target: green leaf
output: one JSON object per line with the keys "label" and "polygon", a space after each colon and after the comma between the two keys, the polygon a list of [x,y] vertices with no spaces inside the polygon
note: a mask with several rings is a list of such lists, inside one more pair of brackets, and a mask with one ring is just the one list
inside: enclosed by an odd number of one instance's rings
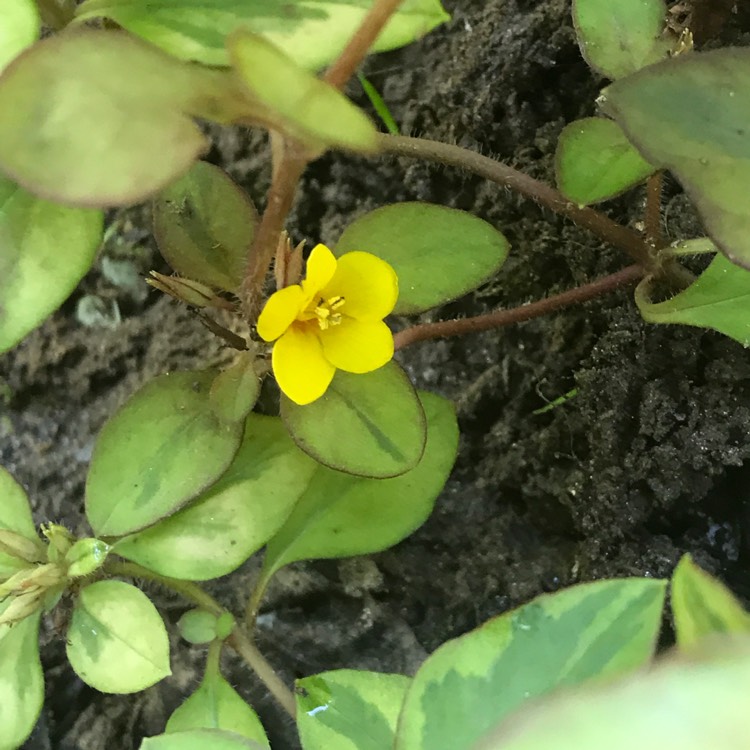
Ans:
{"label": "green leaf", "polygon": [[472,632],[446,643],[427,659],[416,675],[408,692],[399,722],[395,750],[456,750],[470,747],[491,728],[526,701],[546,694],[556,688],[575,685],[592,678],[609,678],[647,663],[652,655],[660,625],[665,588],[665,581],[631,578],[578,585],[554,594],[540,596],[528,604],[491,620]]}
{"label": "green leaf", "polygon": [[228,731],[257,742],[258,746],[270,750],[270,746],[266,737],[264,729],[256,713],[231,686],[223,677],[217,668],[207,668],[200,686],[182,705],[177,708],[167,722],[165,733],[170,734],[197,729],[216,729]]}
{"label": "green leaf", "polygon": [[0,168],[16,181],[39,196],[78,206],[101,207],[139,202],[186,171],[206,145],[206,139],[188,114],[200,112],[198,102],[208,98],[207,86],[216,84],[218,73],[188,66],[122,32],[88,30],[52,36],[28,49],[0,76]]}
{"label": "green leaf", "polygon": [[654,172],[654,168],[641,157],[639,153],[627,139],[619,125],[612,120],[596,117],[573,121],[561,133],[556,152],[556,172],[559,189],[565,196],[579,205],[586,205],[609,199],[637,185]]}
{"label": "green leaf", "polygon": [[646,278],[637,287],[635,298],[639,310],[646,321],[663,324],[675,323],[713,329],[730,337],[746,346],[750,345],[750,271],[735,265],[721,255],[717,255],[703,273],[686,289],[666,301],[655,303],[651,302],[649,295],[650,279]]}
{"label": "green leaf", "polygon": [[36,198],[9,179],[0,175],[0,295],[0,352],[10,349],[62,304],[91,266],[102,236],[103,216],[100,211],[66,207]]}
{"label": "green leaf", "polygon": [[672,750],[745,750],[750,732],[750,713],[747,709],[747,696],[750,689],[750,652],[747,641],[720,649],[699,661],[695,658],[668,661],[665,665],[622,681],[580,689],[537,703],[504,722],[470,750],[626,750]]}
{"label": "green leaf", "polygon": [[174,512],[201,493],[221,476],[231,463],[242,439],[243,423],[221,423],[214,414],[207,395],[216,372],[208,371],[171,373],[154,379],[139,391],[111,417],[99,434],[94,449],[86,485],[86,515],[97,536],[119,536],[139,530]]}
{"label": "green leaf", "polygon": [[[0,466],[0,529],[5,529],[16,533],[28,539],[36,542],[38,539],[32,517],[30,505],[25,491],[5,469]],[[29,565],[16,557],[0,552],[0,580],[7,578],[19,570]]]}
{"label": "green leaf", "polygon": [[[102,16],[108,17],[133,33],[137,34],[178,57],[211,65],[228,65],[225,38],[238,28],[247,28],[264,36],[279,47],[287,50],[301,66],[314,70],[325,66],[337,57],[360,24],[371,5],[370,0],[222,0],[88,0],[77,9],[77,17],[80,21]],[[408,44],[449,19],[438,0],[405,0],[378,38],[371,51],[382,51]]]}
{"label": "green leaf", "polygon": [[131,693],[144,690],[170,674],[168,635],[161,617],[147,596],[135,586],[116,580],[102,580],[82,588],[76,600],[67,637],[67,656],[74,670],[85,683],[100,691],[110,693]]}
{"label": "green leaf", "polygon": [[674,572],[671,588],[671,603],[678,645],[683,648],[692,646],[706,636],[724,633],[750,633],[750,615],[733,595],[727,587],[697,566],[688,555],[684,555]]}
{"label": "green leaf", "polygon": [[[8,750],[21,747],[26,739],[32,731],[41,711],[44,699],[44,679],[39,654],[38,638],[40,613],[37,612],[5,630],[0,639],[0,724],[2,728],[1,747]],[[0,612],[10,603],[6,600],[5,606],[0,605]]]}
{"label": "green leaf", "polygon": [[206,580],[224,575],[236,569],[273,536],[286,520],[295,504],[306,488],[317,464],[295,447],[279,418],[251,415],[246,422],[245,436],[233,462],[220,480],[187,507],[150,528],[121,540],[113,547],[117,553],[163,575],[190,580]]}
{"label": "green leaf", "polygon": [[263,567],[261,588],[279,568],[297,560],[346,557],[377,552],[396,544],[419,527],[428,517],[453,465],[458,445],[458,431],[453,405],[443,398],[422,392],[421,397],[427,419],[427,443],[421,460],[415,468],[400,476],[389,479],[371,479],[357,477],[318,466],[287,522],[269,542]]}
{"label": "green leaf", "polygon": [[282,394],[281,415],[293,439],[301,449],[321,463],[337,470],[360,476],[384,478],[400,475],[416,466],[424,450],[426,435],[425,416],[417,394],[403,370],[393,361],[379,369],[365,374],[353,374],[338,370],[326,393],[311,404],[299,406]]}
{"label": "green leaf", "polygon": [[297,680],[296,700],[297,704],[297,725],[303,750],[385,750],[393,746],[398,717],[410,679],[402,675],[350,670],[336,670]]}
{"label": "green leaf", "polygon": [[492,277],[504,263],[509,251],[509,245],[505,237],[488,223],[465,212],[428,203],[406,202],[386,206],[365,214],[347,227],[333,251],[338,256],[356,250],[369,252],[385,260],[393,266],[399,278],[399,296],[394,314],[414,314],[431,308],[466,294]]}
{"label": "green leaf", "polygon": [[573,18],[581,51],[589,66],[604,76],[614,80],[631,74],[646,66],[663,59],[668,54],[668,44],[659,38],[664,27],[667,10],[663,0],[573,0]]}
{"label": "green leaf", "polygon": [[261,383],[255,369],[256,354],[248,352],[239,354],[233,364],[218,375],[211,386],[209,397],[214,412],[222,421],[229,422],[244,420],[250,413],[254,407],[260,393]]}
{"label": "green leaf", "polygon": [[750,203],[746,200],[750,189],[750,142],[747,125],[750,115],[750,49],[722,49],[709,52],[684,55],[654,66],[613,84],[605,90],[603,106],[606,112],[620,123],[630,140],[651,164],[671,170],[685,189],[698,210],[708,234],[728,257],[746,267],[750,267]]}
{"label": "green leaf", "polygon": [[368,116],[335,88],[298,65],[280,49],[262,37],[244,30],[237,30],[229,37],[227,44],[232,65],[251,96],[269,109],[271,124],[296,138],[310,142],[314,146],[334,146],[360,151],[376,151],[378,133]]}
{"label": "green leaf", "polygon": [[0,71],[21,52],[38,38],[41,24],[38,11],[34,0],[5,0],[3,10],[3,22],[0,26]]}
{"label": "green leaf", "polygon": [[154,236],[161,253],[173,269],[183,276],[229,291],[235,291],[240,285],[258,219],[257,211],[247,195],[221,168],[200,160],[192,166],[186,175],[170,185],[155,198],[153,205]]}
{"label": "green leaf", "polygon": [[139,750],[265,750],[266,747],[233,732],[213,729],[195,729],[171,734],[166,734],[144,739]]}

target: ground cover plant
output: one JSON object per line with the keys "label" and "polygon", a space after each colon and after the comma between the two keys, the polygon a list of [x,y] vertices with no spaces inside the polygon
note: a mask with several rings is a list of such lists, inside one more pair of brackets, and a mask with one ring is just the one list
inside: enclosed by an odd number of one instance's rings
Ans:
{"label": "ground cover plant", "polygon": [[[544,747],[544,713],[520,740],[494,728],[520,701],[592,678],[631,670],[651,659],[661,617],[664,582],[637,578],[589,584],[536,600],[437,650],[412,680],[403,675],[340,671],[303,677],[292,694],[251,641],[273,575],[300,560],[346,557],[380,551],[398,542],[426,521],[455,461],[458,433],[453,407],[447,399],[415,388],[392,355],[419,341],[470,335],[545,315],[638,282],[633,301],[647,321],[711,328],[747,345],[743,116],[748,102],[748,58],[741,48],[694,52],[691,28],[705,29],[699,5],[685,20],[661,4],[575,2],[573,16],[582,53],[594,71],[610,80],[599,98],[600,116],[571,122],[562,132],[555,156],[559,191],[495,160],[451,144],[379,132],[364,113],[339,93],[379,34],[381,48],[405,44],[447,19],[438,3],[322,3],[323,9],[269,4],[259,13],[233,2],[213,11],[198,3],[87,2],[80,5],[15,3],[4,48],[6,66],[0,81],[0,168],[3,172],[2,346],[10,350],[64,300],[89,268],[101,243],[105,208],[151,200],[157,244],[175,274],[152,272],[151,285],[190,306],[228,351],[220,368],[164,373],[136,392],[105,424],[93,448],[85,489],[85,513],[93,535],[76,535],[50,518],[39,539],[23,488],[3,473],[3,671],[9,748],[28,736],[41,709],[43,686],[36,639],[42,610],[59,614],[69,663],[87,685],[105,692],[132,693],[158,682],[170,672],[169,635],[144,591],[126,581],[155,581],[196,606],[179,620],[183,639],[209,645],[204,680],[158,735],[143,741],[143,747],[268,747],[262,723],[220,673],[222,645],[232,646],[297,722],[304,747]],[[384,318],[421,314],[502,276],[511,245],[498,228],[471,214],[434,203],[406,200],[355,217],[336,238],[308,237],[310,249],[294,244],[283,231],[302,172],[329,149],[420,158],[475,173],[539,202],[631,256],[634,264],[539,301],[468,317],[407,325],[394,336]],[[208,144],[194,120],[269,128],[274,172],[263,212],[223,171],[199,158]],[[675,176],[696,205],[708,236],[663,237],[661,194],[664,169]],[[264,546],[263,565],[244,606],[230,612],[196,583],[228,575]],[[721,611],[704,630],[745,630],[745,614],[726,592],[709,582],[674,618],[699,617],[713,595]],[[647,181],[642,230],[616,222],[589,206]],[[741,645],[702,656],[719,687],[694,689],[736,692],[747,673]],[[686,681],[680,662],[663,677],[664,696]],[[742,722],[744,712],[720,697],[725,722]],[[37,11],[58,33],[35,43],[41,23]],[[712,254],[711,264],[684,267],[683,257]],[[692,742],[714,731],[712,724],[686,732]],[[503,687],[507,673],[524,674],[512,691]],[[717,721],[720,714],[702,711],[696,720]],[[537,656],[549,642],[557,646],[544,660]],[[309,72],[330,64],[322,80]]]}

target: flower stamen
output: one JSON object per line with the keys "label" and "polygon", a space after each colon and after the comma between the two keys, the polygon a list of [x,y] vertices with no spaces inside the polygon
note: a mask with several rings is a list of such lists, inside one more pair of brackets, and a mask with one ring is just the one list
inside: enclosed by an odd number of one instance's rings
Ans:
{"label": "flower stamen", "polygon": [[330,326],[340,324],[342,320],[342,314],[337,311],[345,304],[345,298],[340,295],[332,297],[327,300],[321,297],[313,311],[321,330],[327,330]]}

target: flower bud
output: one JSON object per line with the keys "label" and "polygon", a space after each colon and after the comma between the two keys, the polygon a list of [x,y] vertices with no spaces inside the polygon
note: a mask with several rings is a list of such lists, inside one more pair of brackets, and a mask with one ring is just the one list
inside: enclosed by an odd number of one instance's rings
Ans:
{"label": "flower bud", "polygon": [[46,549],[40,540],[32,540],[22,535],[7,529],[0,529],[0,552],[23,561],[32,563],[44,561]]}

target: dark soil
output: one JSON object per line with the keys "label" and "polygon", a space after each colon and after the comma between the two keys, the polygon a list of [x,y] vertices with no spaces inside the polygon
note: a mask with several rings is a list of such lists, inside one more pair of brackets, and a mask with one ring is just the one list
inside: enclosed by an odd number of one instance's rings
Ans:
{"label": "dark soil", "polygon": [[[260,624],[260,647],[286,679],[341,667],[412,673],[437,645],[534,596],[581,581],[620,575],[669,576],[681,553],[688,552],[746,597],[750,596],[749,556],[750,472],[743,465],[750,455],[750,360],[742,346],[709,331],[648,325],[640,319],[628,290],[605,299],[512,328],[461,339],[418,344],[400,355],[418,385],[456,400],[462,431],[461,452],[451,479],[425,527],[392,550],[363,559],[294,565],[280,573],[269,590]],[[0,461],[29,489],[38,522],[55,521],[85,534],[82,505],[85,470],[95,435],[111,412],[148,379],[167,370],[196,368],[216,359],[220,345],[189,312],[153,293],[144,298],[109,280],[103,265],[123,257],[143,272],[159,264],[149,238],[145,211],[133,210],[115,213],[117,228],[95,269],[61,310],[0,362],[6,403],[0,420]],[[445,0],[454,20],[411,48],[370,59],[366,70],[405,132],[453,142],[502,158],[550,182],[556,137],[567,122],[593,112],[598,86],[576,49],[567,0]],[[506,232],[514,251],[498,279],[484,289],[435,313],[433,318],[473,314],[542,297],[623,267],[629,260],[537,206],[470,175],[417,162],[328,155],[311,166],[290,224],[297,239],[333,241],[353,217],[391,201],[426,200],[472,211]],[[44,633],[43,659],[47,674],[47,703],[28,748],[133,750],[144,736],[162,732],[167,717],[199,680],[203,653],[174,638],[173,677],[138,696],[104,696],[84,685],[66,664],[63,637],[50,629]],[[268,180],[267,150],[260,134],[218,131],[210,158],[224,166],[261,203]],[[260,712],[276,750],[297,748],[294,730],[249,672],[227,657],[226,674]],[[117,302],[123,321],[112,328],[82,326],[75,312],[84,294]],[[251,560],[235,577],[214,583],[213,593],[239,612],[259,561]],[[668,232],[701,232],[676,185],[667,186]],[[612,203],[612,216],[632,224],[641,217],[643,196],[636,192]],[[168,620],[174,623],[186,606],[162,591],[153,592]],[[576,386],[579,395],[543,415],[532,412]],[[742,43],[739,15],[724,28],[724,37]]]}

